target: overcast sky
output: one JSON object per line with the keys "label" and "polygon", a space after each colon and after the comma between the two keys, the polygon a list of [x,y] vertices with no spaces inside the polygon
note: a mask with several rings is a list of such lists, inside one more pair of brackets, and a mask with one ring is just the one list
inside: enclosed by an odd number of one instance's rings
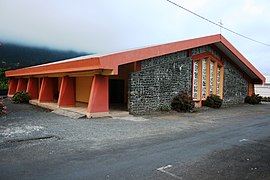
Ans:
{"label": "overcast sky", "polygon": [[[220,28],[205,21],[173,5],[165,0],[53,0],[0,0],[0,40],[9,42],[68,50],[102,53],[171,42],[220,33]],[[265,0],[170,0],[201,15],[217,23],[221,20],[224,26],[237,32],[249,37],[265,43],[270,44],[270,15],[269,11],[270,7],[270,0]],[[222,34],[260,71],[264,74],[270,75],[270,47],[250,41],[226,31],[222,29]]]}

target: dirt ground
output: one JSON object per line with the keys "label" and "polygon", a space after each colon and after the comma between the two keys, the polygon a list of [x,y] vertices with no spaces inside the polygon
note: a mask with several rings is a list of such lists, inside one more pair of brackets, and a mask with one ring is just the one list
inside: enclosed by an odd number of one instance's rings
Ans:
{"label": "dirt ground", "polygon": [[[117,178],[110,179],[127,179],[127,176],[119,177],[118,169],[122,162],[130,162],[129,166],[136,164],[151,164],[152,170],[143,172],[140,179],[175,179],[175,177],[168,176],[156,171],[157,167],[168,160],[175,161],[172,168],[168,171],[183,179],[270,179],[270,135],[267,130],[269,126],[270,104],[266,103],[254,106],[246,104],[239,105],[228,108],[214,109],[206,108],[193,113],[159,112],[143,116],[131,116],[89,119],[85,118],[73,119],[55,114],[48,110],[27,104],[13,104],[5,98],[8,113],[0,118],[0,170],[5,173],[5,179],[17,179],[19,175],[24,179],[54,177],[51,169],[59,163],[68,164],[67,168],[85,168],[72,163],[74,159],[82,159],[77,163],[87,161],[86,168],[89,164],[98,170],[93,174],[87,174],[87,177],[103,177],[98,174],[104,163]],[[115,163],[115,155],[118,159],[116,164],[110,164],[110,157]],[[97,159],[108,155],[104,162]],[[158,158],[151,159],[151,154],[157,154]],[[143,173],[150,173],[156,173],[147,176]],[[92,173],[92,171],[83,171],[83,173]],[[247,136],[253,139],[243,139]],[[126,175],[132,174],[127,170]],[[171,154],[165,158],[164,154]],[[44,166],[48,169],[39,169]],[[39,172],[32,170],[38,168]],[[58,176],[60,172],[54,171]],[[120,151],[123,161],[119,156]],[[61,176],[65,177],[65,171]],[[160,149],[155,148],[160,145]],[[176,162],[181,159],[181,163]],[[94,166],[92,161],[96,162]]]}

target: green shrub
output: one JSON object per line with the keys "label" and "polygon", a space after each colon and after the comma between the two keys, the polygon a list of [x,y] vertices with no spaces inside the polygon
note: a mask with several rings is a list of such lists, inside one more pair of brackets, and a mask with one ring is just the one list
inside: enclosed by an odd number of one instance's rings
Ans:
{"label": "green shrub", "polygon": [[220,96],[212,94],[213,95],[208,96],[206,100],[207,101],[203,101],[203,106],[207,106],[213,108],[220,108],[223,102],[223,101],[220,97]]}
{"label": "green shrub", "polygon": [[160,111],[164,111],[167,112],[171,110],[170,106],[168,105],[161,105],[160,107]]}
{"label": "green shrub", "polygon": [[261,102],[262,98],[262,97],[258,95],[260,94],[254,94],[256,93],[252,94],[251,96],[246,96],[245,101],[245,103],[254,104],[259,104]]}
{"label": "green shrub", "polygon": [[266,102],[270,102],[270,97],[264,97],[260,100]]}
{"label": "green shrub", "polygon": [[30,94],[24,91],[19,91],[17,92],[16,92],[12,98],[12,101],[15,103],[28,103],[30,98]]}
{"label": "green shrub", "polygon": [[5,78],[5,73],[6,69],[2,68],[0,68],[0,89],[8,89],[8,81],[6,77]]}
{"label": "green shrub", "polygon": [[8,83],[6,82],[1,82],[0,80],[0,89],[8,89]]}
{"label": "green shrub", "polygon": [[180,92],[177,96],[173,98],[171,105],[171,109],[175,110],[179,112],[181,111],[186,112],[193,112],[194,110],[194,103],[193,103],[191,95],[190,97],[187,92]]}

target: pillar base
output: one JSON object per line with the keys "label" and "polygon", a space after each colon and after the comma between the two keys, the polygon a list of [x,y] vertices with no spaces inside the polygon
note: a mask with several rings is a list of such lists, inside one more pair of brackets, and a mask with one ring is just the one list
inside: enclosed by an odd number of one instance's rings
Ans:
{"label": "pillar base", "polygon": [[90,113],[89,112],[85,115],[87,115],[87,118],[91,118],[106,117],[110,117],[112,116],[108,113],[110,112],[104,112]]}

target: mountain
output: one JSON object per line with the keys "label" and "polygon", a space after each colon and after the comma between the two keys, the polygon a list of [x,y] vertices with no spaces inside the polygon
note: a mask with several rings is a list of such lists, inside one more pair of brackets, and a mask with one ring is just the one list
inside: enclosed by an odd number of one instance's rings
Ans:
{"label": "mountain", "polygon": [[36,47],[32,47],[15,44],[7,43],[0,43],[0,68],[9,69],[14,69],[26,67],[36,65],[53,62],[80,56],[87,55],[91,54],[92,53],[87,53],[71,51],[56,50],[52,49]]}

